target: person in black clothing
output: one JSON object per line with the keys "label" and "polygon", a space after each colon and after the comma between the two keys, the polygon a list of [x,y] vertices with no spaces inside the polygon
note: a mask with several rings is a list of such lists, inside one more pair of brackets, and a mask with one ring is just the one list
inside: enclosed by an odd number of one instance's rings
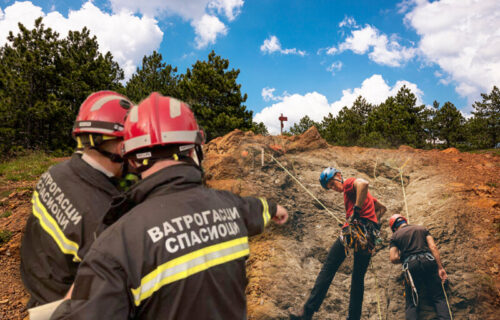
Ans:
{"label": "person in black clothing", "polygon": [[28,303],[28,308],[58,300],[65,296],[73,282],[79,264],[86,254],[97,235],[96,231],[114,196],[120,193],[113,182],[122,174],[123,160],[119,154],[122,141],[124,120],[131,103],[126,97],[111,91],[102,91],[91,94],[82,104],[73,129],[73,136],[77,140],[80,151],[74,154],[70,159],[55,165],[42,175],[36,186],[32,200],[32,214],[28,219],[23,236],[21,248],[21,278],[31,297]]}
{"label": "person in black clothing", "polygon": [[136,205],[102,233],[96,241],[80,266],[71,297],[57,308],[51,319],[232,319],[246,319],[246,303],[245,288],[247,283],[245,263],[249,253],[248,237],[262,232],[271,220],[279,224],[285,223],[288,217],[286,209],[264,198],[240,197],[232,193],[208,188],[203,185],[201,168],[203,135],[188,105],[178,100],[154,93],[130,110],[125,125],[124,155],[141,174],[142,180],[130,188],[127,194]]}
{"label": "person in black clothing", "polygon": [[449,311],[447,307],[442,289],[441,282],[445,282],[447,278],[446,272],[441,262],[439,253],[434,240],[427,229],[421,226],[407,224],[407,219],[397,213],[391,217],[389,223],[393,234],[390,243],[390,261],[394,264],[402,263],[405,276],[406,319],[411,320],[418,319],[418,306],[419,296],[422,292],[423,287],[425,286],[427,293],[434,305],[439,320],[450,319]]}
{"label": "person in black clothing", "polygon": [[[371,250],[374,246],[375,237],[374,233],[378,233],[378,222],[380,218],[387,210],[383,204],[370,194],[367,181],[363,179],[349,178],[344,181],[341,174],[336,168],[328,167],[320,174],[320,183],[324,189],[331,189],[343,193],[347,221],[343,227],[343,235],[336,240],[330,250],[308,299],[300,315],[291,315],[290,319],[312,319],[313,314],[318,311],[324,299],[332,281],[338,269],[345,259],[347,251],[350,247],[354,248],[354,263],[352,275],[348,319],[360,319],[364,292],[364,279],[371,257]],[[352,235],[345,232],[356,225],[363,229],[368,239],[365,248],[354,240],[350,245],[346,239]]]}

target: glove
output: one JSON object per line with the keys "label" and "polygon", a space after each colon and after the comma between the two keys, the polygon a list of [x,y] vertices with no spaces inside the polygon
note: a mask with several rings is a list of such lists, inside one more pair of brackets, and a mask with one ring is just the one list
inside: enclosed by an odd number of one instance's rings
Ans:
{"label": "glove", "polygon": [[361,210],[363,210],[359,207],[355,205],[353,209],[353,214],[350,216],[349,221],[350,223],[354,221],[354,220],[358,220],[360,218]]}

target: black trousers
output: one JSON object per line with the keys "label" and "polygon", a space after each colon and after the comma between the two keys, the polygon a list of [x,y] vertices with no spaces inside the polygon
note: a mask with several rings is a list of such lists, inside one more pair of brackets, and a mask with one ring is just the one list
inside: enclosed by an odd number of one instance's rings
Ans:
{"label": "black trousers", "polygon": [[[425,257],[421,257],[407,263],[417,291],[420,298],[424,292],[424,286],[426,290],[426,293],[432,302],[439,320],[450,320],[449,311],[446,304],[444,295],[442,290],[441,281],[439,277],[437,264],[434,260],[430,260]],[[410,284],[405,281],[406,315],[406,320],[418,320],[419,307],[414,305],[412,298],[411,288]]]}
{"label": "black trousers", "polygon": [[[344,247],[339,237],[332,246],[328,254],[327,259],[323,265],[308,299],[304,307],[304,313],[311,314],[318,311],[325,297],[331,283],[338,269],[346,257]],[[371,256],[367,251],[354,252],[354,266],[351,281],[351,285],[348,320],[359,320],[361,316],[362,306],[364,291],[364,279],[370,260]]]}

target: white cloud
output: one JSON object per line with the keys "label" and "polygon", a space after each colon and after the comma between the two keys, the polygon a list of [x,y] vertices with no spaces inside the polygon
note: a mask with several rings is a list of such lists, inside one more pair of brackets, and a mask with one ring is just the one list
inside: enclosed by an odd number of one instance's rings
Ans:
{"label": "white cloud", "polygon": [[341,28],[346,26],[349,27],[353,27],[357,26],[355,19],[352,17],[347,17],[347,16],[339,23],[339,27]]}
{"label": "white cloud", "polygon": [[[124,11],[136,13],[141,13],[148,16],[157,17],[164,14],[169,15],[177,15],[190,22],[195,30],[196,37],[195,42],[197,48],[201,48],[209,44],[213,44],[218,36],[227,34],[227,28],[219,19],[216,14],[224,14],[229,21],[233,21],[239,14],[244,3],[244,0],[150,0],[146,1],[128,0],[110,0],[113,11],[118,12]],[[208,30],[203,29],[207,26]]]}
{"label": "white cloud", "polygon": [[70,10],[67,18],[55,11],[45,14],[40,7],[35,6],[30,2],[17,2],[6,8],[4,13],[0,15],[0,45],[4,45],[9,29],[18,34],[17,22],[24,24],[28,29],[32,29],[36,18],[42,16],[44,24],[59,33],[61,37],[66,37],[69,30],[80,30],[87,26],[91,33],[97,37],[100,52],[104,53],[109,51],[113,54],[114,58],[124,70],[126,78],[130,77],[140,62],[143,56],[158,48],[162,40],[163,33],[158,26],[158,22],[154,19],[146,16],[140,18],[125,11],[114,14],[109,14],[102,11],[89,1],[83,4],[79,10]]}
{"label": "white cloud", "polygon": [[326,70],[332,73],[332,75],[336,74],[334,73],[341,70],[343,65],[342,62],[338,61],[334,62],[326,69]]}
{"label": "white cloud", "polygon": [[307,53],[306,52],[301,50],[297,50],[296,48],[288,49],[282,49],[281,45],[277,37],[273,35],[267,39],[266,38],[260,48],[261,52],[271,54],[275,52],[278,52],[285,55],[292,54],[303,56]]}
{"label": "white cloud", "polygon": [[[285,125],[285,130],[289,130],[292,125],[299,122],[301,118],[307,115],[314,121],[321,122],[326,115],[331,112],[335,117],[344,106],[351,107],[356,98],[361,95],[370,103],[375,104],[379,104],[385,100],[388,96],[395,96],[400,88],[405,84],[417,97],[417,104],[422,104],[422,99],[423,93],[416,84],[403,80],[397,81],[393,87],[389,86],[382,76],[376,74],[363,81],[360,87],[352,89],[347,89],[342,91],[342,97],[337,101],[329,103],[325,96],[317,92],[306,93],[305,95],[295,94],[284,96],[282,100],[264,109],[255,115],[254,121],[264,123],[271,134],[278,134],[280,131],[280,123],[278,118],[281,113],[289,118]],[[272,97],[275,89],[271,89],[271,95]]]}
{"label": "white cloud", "polygon": [[364,54],[369,52],[368,56],[373,61],[379,64],[398,67],[405,63],[416,55],[416,49],[402,46],[398,43],[394,36],[390,39],[384,34],[379,32],[376,28],[366,24],[364,28],[352,31],[350,36],[345,39],[345,41],[339,44],[338,48],[332,47],[328,49],[327,54],[335,54],[350,50],[357,54]]}
{"label": "white cloud", "polygon": [[261,110],[261,111],[254,116],[254,121],[264,123],[271,134],[278,134],[280,131],[280,122],[278,119],[281,113],[289,118],[284,124],[284,129],[289,130],[290,126],[297,122],[298,123],[303,116],[308,115],[312,120],[321,121],[325,115],[327,115],[331,108],[325,96],[316,92],[312,92],[304,95],[296,94],[284,97],[283,101],[274,104]]}
{"label": "white cloud", "polygon": [[195,28],[195,32],[197,35],[195,40],[196,42],[196,46],[198,49],[214,43],[218,35],[223,35],[227,34],[227,29],[225,25],[215,16],[205,14],[201,19],[192,22],[193,27]]}
{"label": "white cloud", "polygon": [[267,87],[262,89],[261,93],[263,100],[267,102],[272,100],[274,101],[278,100],[274,95],[275,88],[269,88]]}
{"label": "white cloud", "polygon": [[[445,0],[429,2],[425,0],[415,0],[413,8],[405,15],[405,21],[414,28],[421,38],[418,45],[422,55],[425,59],[438,65],[445,73],[449,74],[450,78],[456,85],[456,91],[471,102],[480,97],[478,93],[491,91],[493,85],[500,85],[500,2],[496,0],[463,0],[459,1]],[[449,82],[445,78],[444,83]]]}
{"label": "white cloud", "polygon": [[238,16],[241,11],[241,7],[243,6],[244,2],[243,0],[215,0],[210,3],[209,2],[209,7],[211,7],[216,8],[219,13],[224,12],[229,21],[232,21]]}
{"label": "white cloud", "polygon": [[274,88],[272,88],[266,87],[262,89],[261,94],[262,97],[264,101],[268,102],[269,101],[282,101],[285,97],[289,95],[286,91],[280,96],[275,96],[274,93],[276,89]]}
{"label": "white cloud", "polygon": [[331,48],[327,48],[326,54],[329,55],[333,55],[337,53],[338,51],[339,50],[335,47],[329,47]]}

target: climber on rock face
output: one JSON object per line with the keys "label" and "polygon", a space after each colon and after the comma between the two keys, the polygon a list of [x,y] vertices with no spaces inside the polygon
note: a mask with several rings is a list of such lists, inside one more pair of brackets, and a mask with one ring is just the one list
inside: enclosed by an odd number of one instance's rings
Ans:
{"label": "climber on rock face", "polygon": [[352,276],[348,319],[360,319],[361,315],[364,290],[364,278],[379,231],[378,221],[386,211],[386,207],[369,193],[368,188],[369,184],[366,180],[359,178],[349,178],[344,181],[340,171],[329,166],[320,174],[320,182],[323,188],[343,193],[347,221],[342,228],[342,234],[334,243],[330,250],[308,299],[300,315],[291,315],[291,319],[311,319],[314,312],[318,311],[324,299],[336,272],[344,260],[350,248],[354,250],[354,264]]}
{"label": "climber on rock face", "polygon": [[405,274],[406,319],[418,319],[419,294],[421,293],[424,283],[428,295],[432,301],[439,319],[450,319],[449,311],[447,307],[441,286],[441,282],[446,281],[447,277],[446,271],[442,265],[437,247],[432,236],[426,228],[416,225],[409,225],[406,218],[398,214],[394,214],[389,220],[389,224],[393,233],[390,243],[390,261],[394,264],[402,263]]}

